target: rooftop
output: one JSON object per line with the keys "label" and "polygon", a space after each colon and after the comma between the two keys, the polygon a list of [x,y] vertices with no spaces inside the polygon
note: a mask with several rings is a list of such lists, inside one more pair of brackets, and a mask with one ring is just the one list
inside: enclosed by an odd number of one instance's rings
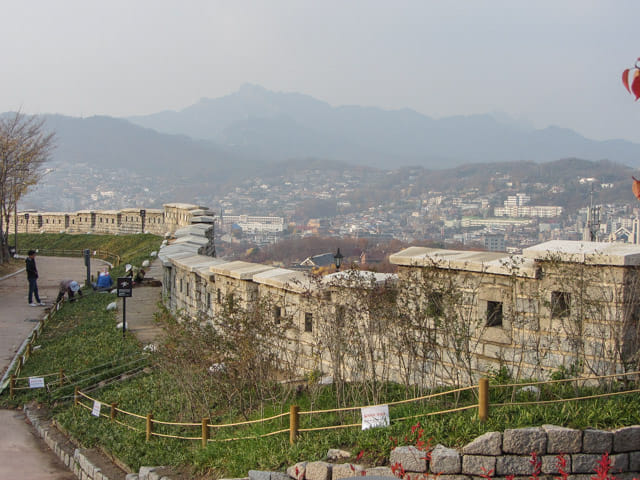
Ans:
{"label": "rooftop", "polygon": [[472,251],[465,251],[441,249],[422,247],[410,247],[388,257],[389,261],[394,264],[404,266],[429,266],[441,268],[507,275],[515,273],[519,276],[534,278],[536,274],[535,260],[521,256],[500,252]]}
{"label": "rooftop", "polygon": [[216,265],[210,267],[211,272],[216,274],[223,275],[243,280],[251,280],[255,274],[274,269],[274,267],[266,265],[259,264],[241,261],[232,261],[230,262],[225,262],[224,264]]}
{"label": "rooftop", "polygon": [[554,259],[567,262],[577,262],[596,265],[627,266],[633,266],[640,265],[640,245],[621,243],[611,243],[561,240],[553,240],[524,249],[523,257],[540,261]]}

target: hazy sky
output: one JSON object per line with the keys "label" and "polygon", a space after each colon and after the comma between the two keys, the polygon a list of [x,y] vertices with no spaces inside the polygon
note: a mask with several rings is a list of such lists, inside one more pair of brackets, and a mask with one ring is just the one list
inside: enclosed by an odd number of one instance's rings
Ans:
{"label": "hazy sky", "polygon": [[203,97],[216,98],[236,91],[243,83],[254,83],[275,91],[300,92],[335,105],[366,105],[391,109],[408,107],[433,117],[498,112],[527,120],[537,127],[559,124],[594,139],[626,138],[640,143],[640,101],[636,103],[621,85],[621,72],[640,58],[640,0],[578,0],[432,1],[266,0],[262,1],[146,0],[72,1],[64,0],[3,0],[0,32],[0,111],[21,109],[27,113],[61,113],[76,116],[106,115],[121,116],[182,109]]}

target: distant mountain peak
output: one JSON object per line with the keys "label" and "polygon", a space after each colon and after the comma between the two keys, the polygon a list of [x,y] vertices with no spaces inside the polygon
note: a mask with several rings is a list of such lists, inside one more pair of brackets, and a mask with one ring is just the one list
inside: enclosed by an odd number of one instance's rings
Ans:
{"label": "distant mountain peak", "polygon": [[588,139],[567,128],[551,127],[537,130],[527,122],[501,112],[457,116],[434,119],[410,109],[385,110],[377,107],[347,106],[334,107],[309,95],[292,92],[275,92],[256,84],[244,83],[236,92],[214,99],[205,98],[179,112],[166,112],[129,119],[134,123],[166,133],[180,134],[212,141],[239,154],[264,161],[283,161],[288,159],[314,157],[384,168],[393,168],[404,165],[419,165],[429,168],[442,168],[468,163],[516,161],[551,161],[559,158],[574,157],[596,160],[605,158],[629,165],[637,165],[640,158],[640,145],[622,141],[601,142]]}

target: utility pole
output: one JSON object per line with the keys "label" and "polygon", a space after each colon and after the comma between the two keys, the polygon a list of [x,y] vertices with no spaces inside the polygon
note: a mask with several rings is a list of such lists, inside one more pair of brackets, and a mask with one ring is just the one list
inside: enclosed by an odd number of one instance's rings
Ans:
{"label": "utility pole", "polygon": [[590,204],[588,214],[588,220],[587,225],[589,233],[589,241],[595,242],[597,238],[597,233],[599,229],[600,223],[600,207],[594,207],[593,202],[594,186],[593,188],[593,182],[591,183],[590,200]]}

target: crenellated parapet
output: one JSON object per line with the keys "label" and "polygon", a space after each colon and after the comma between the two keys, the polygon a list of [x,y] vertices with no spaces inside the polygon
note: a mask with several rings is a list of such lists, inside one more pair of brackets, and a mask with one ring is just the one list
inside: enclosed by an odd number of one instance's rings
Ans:
{"label": "crenellated parapet", "polygon": [[18,212],[17,219],[12,215],[9,221],[10,233],[17,227],[18,233],[61,233],[80,234],[87,233],[120,235],[121,234],[150,233],[158,235],[172,235],[179,229],[195,223],[213,224],[215,220],[215,214],[207,208],[198,205],[182,203],[171,203],[163,205],[163,209],[139,208],[127,208],[119,210],[81,210],[73,212],[40,212],[34,211]]}

